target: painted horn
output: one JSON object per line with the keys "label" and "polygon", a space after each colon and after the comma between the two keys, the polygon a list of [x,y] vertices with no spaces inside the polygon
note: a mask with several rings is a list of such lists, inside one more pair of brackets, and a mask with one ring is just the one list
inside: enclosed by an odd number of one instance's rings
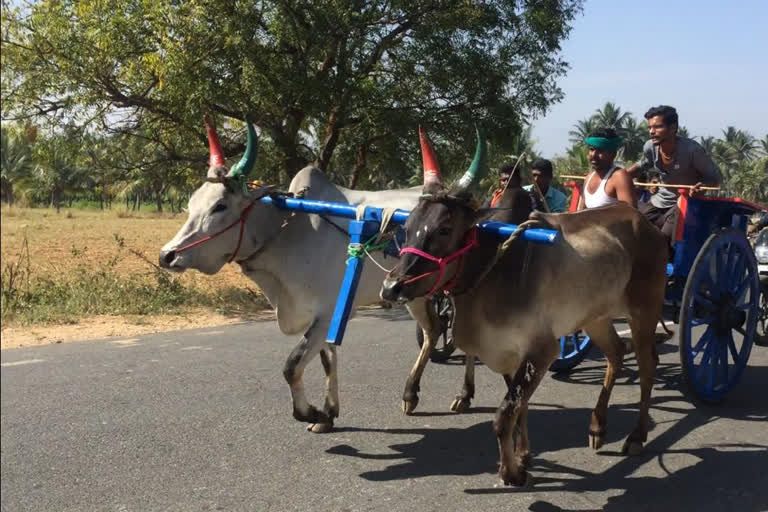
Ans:
{"label": "painted horn", "polygon": [[441,175],[437,157],[426,133],[421,125],[418,126],[422,157],[424,185],[431,183],[441,183]]}
{"label": "painted horn", "polygon": [[234,177],[246,176],[253,170],[257,155],[258,137],[252,124],[248,121],[246,121],[247,131],[247,143],[245,151],[241,159],[230,171],[229,176]]}
{"label": "painted horn", "polygon": [[204,117],[204,121],[207,133],[209,144],[209,164],[211,168],[213,168],[225,165],[220,143],[215,128],[206,114]]}
{"label": "painted horn", "polygon": [[477,144],[474,158],[467,170],[459,181],[458,185],[460,189],[466,190],[478,181],[486,171],[487,149],[485,139],[480,130],[476,127]]}

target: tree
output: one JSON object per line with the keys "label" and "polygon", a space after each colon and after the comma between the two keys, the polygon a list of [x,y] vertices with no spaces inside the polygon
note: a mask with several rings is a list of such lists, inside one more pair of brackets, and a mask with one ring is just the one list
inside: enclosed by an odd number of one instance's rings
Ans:
{"label": "tree", "polygon": [[761,139],[759,141],[759,149],[762,155],[764,156],[768,156],[768,135],[766,135]]}
{"label": "tree", "polygon": [[594,118],[594,122],[597,128],[612,128],[618,133],[623,135],[624,126],[627,120],[631,118],[632,114],[629,112],[622,112],[620,107],[611,102],[607,102],[602,108],[595,111]]}
{"label": "tree", "polygon": [[575,146],[584,146],[584,139],[598,127],[595,117],[590,117],[576,122],[573,126],[573,129],[569,131],[569,141]]}
{"label": "tree", "polygon": [[715,138],[711,136],[700,136],[699,139],[700,144],[705,151],[708,155],[712,156],[714,150],[715,142]]}
{"label": "tree", "polygon": [[9,205],[13,203],[14,197],[14,186],[29,178],[33,167],[32,153],[28,141],[20,136],[15,136],[9,132],[5,127],[0,130],[0,194],[3,200]]}
{"label": "tree", "polygon": [[739,130],[732,126],[728,126],[723,132],[723,138],[719,141],[724,147],[729,163],[736,164],[755,158],[758,144],[754,136],[745,131]]}
{"label": "tree", "polygon": [[[465,150],[474,136],[473,121],[477,121],[493,143],[502,148],[528,116],[540,114],[563,96],[556,83],[568,66],[559,56],[560,47],[583,0],[449,2],[318,2],[309,0],[250,2],[177,2],[172,0],[109,2],[61,0],[5,9],[3,20],[3,117],[8,118],[45,117],[50,123],[74,119],[79,126],[109,127],[123,135],[149,137],[169,162],[205,163],[205,136],[200,122],[203,112],[217,113],[227,156],[243,150],[238,124],[224,121],[251,119],[259,128],[264,145],[273,150],[266,163],[289,177],[312,158],[323,169],[340,177],[339,163],[357,162],[362,169],[378,165],[391,149],[407,152],[407,161],[391,173],[399,180],[417,166],[417,141],[412,140],[417,122],[427,122],[446,145]],[[184,143],[168,144],[173,131]],[[361,174],[360,168],[348,180],[356,185]],[[463,167],[464,161],[447,164]]]}
{"label": "tree", "polygon": [[763,157],[749,162],[744,162],[734,170],[729,183],[731,194],[748,200],[762,202],[768,202],[768,157]]}
{"label": "tree", "polygon": [[632,117],[627,117],[624,122],[623,131],[623,135],[625,138],[623,145],[623,158],[628,162],[632,162],[636,161],[640,158],[644,144],[648,138],[648,126],[645,120],[638,123],[636,119]]}

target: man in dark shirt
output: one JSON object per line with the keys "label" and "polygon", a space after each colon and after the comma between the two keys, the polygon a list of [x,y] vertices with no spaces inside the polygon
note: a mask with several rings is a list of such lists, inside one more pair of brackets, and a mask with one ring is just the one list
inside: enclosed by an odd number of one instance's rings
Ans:
{"label": "man in dark shirt", "polygon": [[[677,135],[678,125],[678,115],[675,109],[669,106],[660,106],[649,109],[644,116],[647,120],[651,139],[645,143],[641,160],[627,169],[627,173],[631,176],[647,172],[649,178],[655,177],[662,183],[681,185],[693,185],[692,194],[698,193],[698,187],[703,185],[714,186],[720,185],[722,179],[719,171],[712,160],[698,143],[691,139]],[[673,188],[659,187],[658,192],[650,197],[650,201],[638,203],[638,209],[672,241],[676,225],[678,191]]]}

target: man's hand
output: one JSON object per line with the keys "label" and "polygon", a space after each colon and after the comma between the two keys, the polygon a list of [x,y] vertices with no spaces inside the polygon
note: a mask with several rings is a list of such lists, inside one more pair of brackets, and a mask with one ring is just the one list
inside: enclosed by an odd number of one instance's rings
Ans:
{"label": "man's hand", "polygon": [[701,187],[703,186],[703,182],[698,182],[691,188],[690,195],[692,196],[697,195],[701,193]]}

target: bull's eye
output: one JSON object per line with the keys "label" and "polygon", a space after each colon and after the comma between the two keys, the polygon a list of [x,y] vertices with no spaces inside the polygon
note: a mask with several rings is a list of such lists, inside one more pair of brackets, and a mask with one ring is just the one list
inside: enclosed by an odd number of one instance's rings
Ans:
{"label": "bull's eye", "polygon": [[218,203],[220,204],[215,205],[212,211],[212,213],[216,213],[225,211],[227,209],[227,205],[223,203]]}
{"label": "bull's eye", "polygon": [[447,236],[450,235],[451,231],[452,230],[448,227],[441,227],[439,230],[439,235],[443,236]]}

